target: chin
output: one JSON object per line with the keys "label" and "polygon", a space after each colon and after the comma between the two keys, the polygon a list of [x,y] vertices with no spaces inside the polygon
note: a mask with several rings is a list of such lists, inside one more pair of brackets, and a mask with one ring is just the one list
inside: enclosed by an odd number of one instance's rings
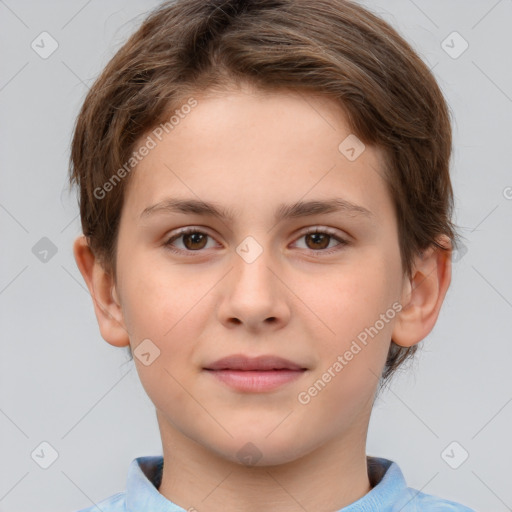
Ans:
{"label": "chin", "polygon": [[281,465],[292,462],[305,455],[306,453],[303,442],[298,439],[298,436],[284,430],[278,436],[277,431],[271,432],[275,427],[275,423],[271,428],[254,432],[253,429],[247,429],[243,432],[238,432],[235,438],[223,439],[227,442],[221,446],[217,444],[216,446],[210,445],[209,448],[216,452],[220,456],[225,459],[240,465],[250,467],[260,467]]}

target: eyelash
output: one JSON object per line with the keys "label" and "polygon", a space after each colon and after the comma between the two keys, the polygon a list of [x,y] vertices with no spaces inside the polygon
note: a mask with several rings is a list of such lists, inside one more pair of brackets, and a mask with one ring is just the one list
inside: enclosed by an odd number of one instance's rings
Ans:
{"label": "eyelash", "polygon": [[[329,249],[321,249],[317,250],[311,249],[307,249],[308,252],[315,253],[330,254],[336,252],[345,246],[350,245],[350,242],[336,235],[333,231],[328,228],[322,228],[314,227],[309,229],[305,232],[301,233],[297,240],[311,234],[323,234],[335,239],[340,243],[333,248]],[[175,234],[164,243],[165,247],[172,252],[181,255],[193,256],[189,253],[199,253],[204,251],[201,249],[195,251],[191,250],[176,249],[171,244],[176,240],[188,234],[196,234],[196,233],[205,235],[210,238],[214,238],[207,233],[197,228],[191,227],[186,227]]]}

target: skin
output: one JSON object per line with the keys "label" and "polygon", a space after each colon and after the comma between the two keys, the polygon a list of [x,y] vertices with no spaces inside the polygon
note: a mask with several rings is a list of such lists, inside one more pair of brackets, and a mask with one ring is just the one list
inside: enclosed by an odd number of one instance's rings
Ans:
{"label": "skin", "polygon": [[[402,273],[396,219],[392,202],[382,176],[383,156],[379,149],[368,145],[356,161],[349,161],[337,148],[350,133],[343,110],[331,99],[283,91],[261,92],[246,86],[195,97],[199,104],[137,165],[127,190],[120,223],[117,259],[117,281],[100,265],[81,236],[74,241],[74,257],[94,300],[95,311],[102,337],[116,347],[131,345],[133,352],[144,339],[150,339],[161,353],[148,367],[133,357],[141,382],[156,408],[165,461],[160,494],[184,508],[217,512],[273,510],[333,512],[357,500],[372,490],[367,472],[365,444],[371,410],[391,339],[403,346],[412,346],[426,337],[435,324],[451,278],[451,254],[432,248],[416,259],[412,279]],[[232,390],[202,369],[207,364],[235,352],[249,355],[274,354],[299,363],[308,370],[298,379],[270,392],[251,393]],[[356,336],[377,321],[397,301],[403,308],[308,404],[299,403],[298,394],[306,390],[348,349]],[[274,213],[281,203],[341,197],[366,208],[374,214],[369,218],[338,212],[274,222]],[[140,220],[141,211],[167,197],[211,201],[235,213],[231,222],[189,213],[159,213]],[[263,249],[258,258],[249,264],[235,250],[247,236],[252,236]],[[184,254],[173,254],[165,244],[181,227],[191,226],[210,236],[195,241],[183,236],[171,243]],[[236,454],[250,441],[260,456],[255,465],[245,465]],[[316,241],[303,233],[308,227],[331,228],[336,234]],[[350,242],[340,246],[337,237]]]}

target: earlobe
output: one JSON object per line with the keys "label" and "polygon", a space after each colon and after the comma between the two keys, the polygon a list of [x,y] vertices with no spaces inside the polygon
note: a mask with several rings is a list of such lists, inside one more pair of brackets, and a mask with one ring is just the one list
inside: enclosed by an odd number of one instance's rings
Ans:
{"label": "earlobe", "polygon": [[443,235],[438,241],[447,249],[443,250],[435,246],[432,246],[416,257],[413,267],[412,277],[404,283],[402,298],[402,311],[398,314],[392,335],[393,340],[398,346],[409,347],[418,343],[426,337],[434,327],[451,280],[451,244],[449,238]]}
{"label": "earlobe", "polygon": [[80,271],[88,288],[93,301],[94,308],[100,331],[103,339],[112,345],[120,347],[129,345],[129,334],[126,329],[122,311],[115,287],[113,278],[103,267],[91,250],[84,235],[80,235],[74,242],[73,249],[75,260]]}

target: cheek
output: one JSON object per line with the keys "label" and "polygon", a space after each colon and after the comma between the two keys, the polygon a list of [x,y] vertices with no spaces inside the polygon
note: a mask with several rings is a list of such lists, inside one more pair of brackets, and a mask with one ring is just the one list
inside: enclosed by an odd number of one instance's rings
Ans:
{"label": "cheek", "polygon": [[[184,413],[188,408],[193,406],[190,402],[190,397],[182,387],[188,388],[191,375],[190,365],[195,361],[195,346],[193,342],[203,327],[200,313],[203,309],[199,300],[205,292],[201,286],[190,286],[190,278],[176,271],[177,267],[170,267],[162,264],[150,266],[144,265],[133,258],[130,262],[130,267],[124,267],[125,273],[123,277],[123,314],[130,333],[130,340],[140,381],[147,394],[159,409],[163,410],[177,408]],[[137,358],[137,348],[142,341],[150,339],[156,348],[150,345],[152,352],[159,355],[147,366]]]}
{"label": "cheek", "polygon": [[141,381],[150,396],[157,396],[165,388],[161,383],[167,383],[171,395],[176,399],[181,389],[171,375],[184,384],[190,377],[190,367],[200,363],[197,352],[197,342],[211,317],[210,311],[212,306],[207,292],[212,286],[211,279],[195,279],[192,273],[183,271],[177,266],[161,260],[152,264],[143,263],[141,258],[134,257],[124,269],[123,284],[123,314],[128,327],[133,352],[142,341],[148,339],[156,345],[158,356],[149,368],[136,361]]}
{"label": "cheek", "polygon": [[388,281],[380,273],[361,271],[352,268],[350,274],[340,276],[333,282],[317,304],[318,309],[322,311],[324,322],[335,332],[327,335],[318,335],[315,344],[319,363],[303,391],[302,400],[310,400],[310,405],[301,405],[321,419],[322,425],[330,425],[333,432],[341,426],[348,429],[351,423],[365,411],[371,410],[372,401],[389,348],[393,324],[396,313],[392,306],[391,296]]}
{"label": "cheek", "polygon": [[[332,274],[330,279],[324,283],[323,293],[317,293],[317,301],[311,308],[330,329],[323,329],[327,335],[318,336],[319,345],[317,347],[321,360],[316,377],[320,376],[329,370],[337,376],[333,379],[329,373],[324,378],[339,382],[333,386],[333,393],[340,393],[336,400],[349,400],[352,393],[360,394],[365,388],[369,392],[378,380],[388,352],[395,318],[398,295],[399,269],[397,262],[383,254],[375,255],[368,253],[366,258],[362,257],[352,265],[348,265]],[[340,355],[343,361],[337,360]]]}
{"label": "cheek", "polygon": [[392,305],[395,300],[399,297],[395,274],[395,270],[376,258],[369,259],[365,261],[361,258],[360,263],[342,268],[331,275],[322,293],[318,294],[318,308],[322,311],[327,323],[327,319],[335,334],[345,337],[353,337],[366,327],[373,325]]}
{"label": "cheek", "polygon": [[[172,265],[164,260],[145,261],[142,257],[133,256],[122,268],[123,296],[123,313],[125,320],[131,327],[131,333],[136,344],[141,338],[148,338],[158,340],[165,345],[171,343],[174,337],[185,329],[191,328],[194,324],[191,320],[204,292],[200,282],[191,283],[192,276],[178,270],[177,266]],[[206,282],[204,288],[208,287]]]}

